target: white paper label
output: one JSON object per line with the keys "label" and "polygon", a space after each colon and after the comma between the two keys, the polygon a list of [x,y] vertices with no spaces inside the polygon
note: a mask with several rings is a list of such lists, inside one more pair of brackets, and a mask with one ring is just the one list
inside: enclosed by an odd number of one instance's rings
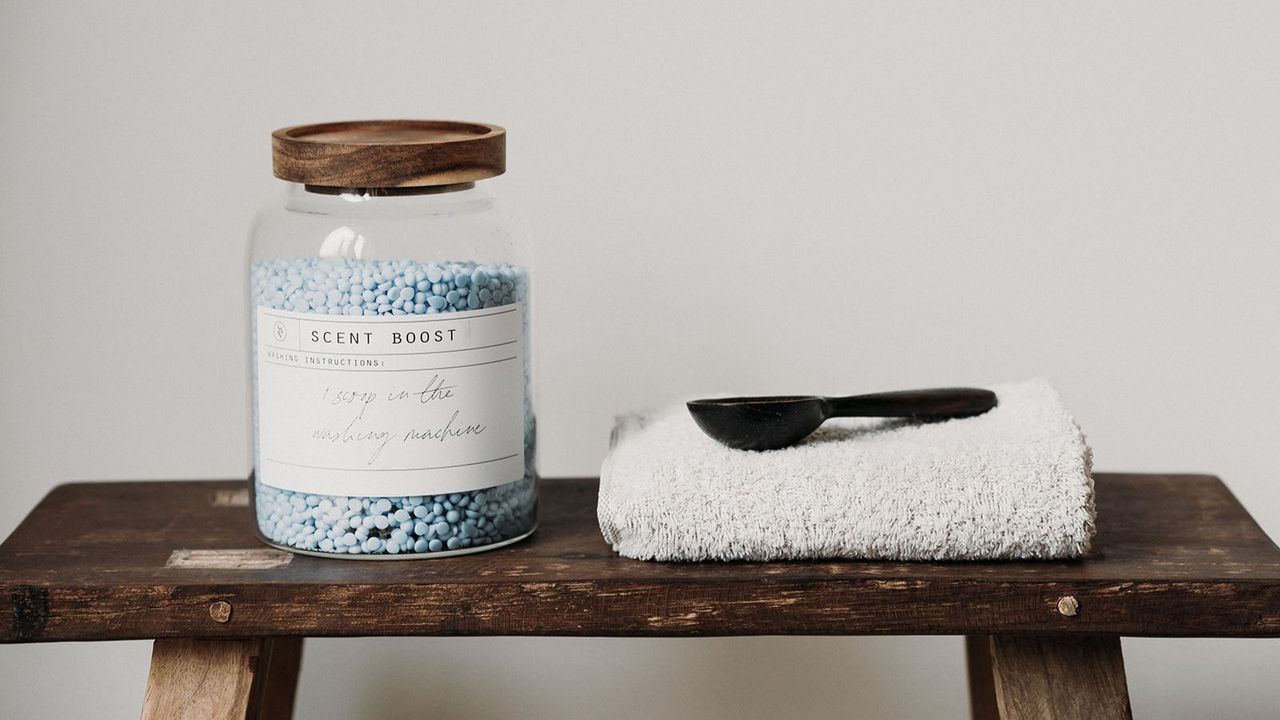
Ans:
{"label": "white paper label", "polygon": [[282,489],[327,495],[406,496],[462,492],[518,481],[524,474],[524,350],[521,303],[488,309],[426,316],[347,317],[257,308],[257,349],[259,482]]}

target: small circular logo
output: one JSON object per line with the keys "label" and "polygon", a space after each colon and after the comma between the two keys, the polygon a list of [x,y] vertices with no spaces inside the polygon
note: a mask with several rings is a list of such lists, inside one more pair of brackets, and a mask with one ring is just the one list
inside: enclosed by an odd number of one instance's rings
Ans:
{"label": "small circular logo", "polygon": [[276,340],[281,341],[285,340],[287,336],[287,330],[285,325],[280,321],[275,321],[273,328],[273,333]]}

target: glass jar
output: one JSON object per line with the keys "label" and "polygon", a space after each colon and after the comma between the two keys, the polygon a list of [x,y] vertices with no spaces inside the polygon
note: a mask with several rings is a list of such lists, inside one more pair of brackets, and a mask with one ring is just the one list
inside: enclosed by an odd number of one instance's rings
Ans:
{"label": "glass jar", "polygon": [[274,175],[290,183],[282,197],[259,212],[251,234],[249,266],[254,467],[253,496],[258,529],[266,543],[291,551],[348,558],[430,558],[497,548],[529,536],[536,524],[535,421],[530,371],[529,324],[530,245],[509,213],[475,182],[505,171],[505,131],[492,125],[437,121],[371,121],[291,127],[273,133]]}

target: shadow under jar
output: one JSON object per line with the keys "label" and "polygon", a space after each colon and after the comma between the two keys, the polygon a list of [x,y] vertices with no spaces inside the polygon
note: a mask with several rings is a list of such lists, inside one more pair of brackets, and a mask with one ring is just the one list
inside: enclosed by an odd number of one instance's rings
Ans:
{"label": "shadow under jar", "polygon": [[529,300],[531,249],[512,215],[476,183],[505,171],[505,130],[478,123],[400,120],[334,123],[286,128],[273,133],[274,175],[290,183],[282,197],[259,212],[251,233],[249,265],[255,517],[267,543],[290,551],[345,558],[430,558],[497,548],[528,536],[536,526],[535,419],[531,376]]}

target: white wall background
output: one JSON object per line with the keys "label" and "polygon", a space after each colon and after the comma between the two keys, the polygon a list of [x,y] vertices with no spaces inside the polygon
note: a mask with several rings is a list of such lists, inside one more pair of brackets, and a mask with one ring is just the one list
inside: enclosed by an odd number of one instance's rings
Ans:
{"label": "white wall background", "polygon": [[[71,479],[240,477],[246,473],[243,247],[250,214],[278,185],[270,175],[268,132],[295,123],[389,115],[492,120],[510,128],[509,174],[492,185],[518,205],[541,240],[539,295],[542,467],[546,475],[595,473],[615,412],[706,390],[849,392],[1044,376],[1055,380],[1092,440],[1100,470],[1219,472],[1272,536],[1280,536],[1277,460],[1280,328],[1280,4],[1145,3],[529,3],[329,2],[107,3],[7,2],[0,5],[0,371],[0,532],[7,534],[52,485]],[[396,711],[445,717],[955,717],[965,706],[961,643],[955,638],[648,640],[497,639],[313,640],[306,654],[299,717],[382,717]],[[1125,640],[1133,706],[1144,717],[1275,716],[1280,641]],[[149,643],[0,646],[0,717],[130,717],[140,709]]]}

